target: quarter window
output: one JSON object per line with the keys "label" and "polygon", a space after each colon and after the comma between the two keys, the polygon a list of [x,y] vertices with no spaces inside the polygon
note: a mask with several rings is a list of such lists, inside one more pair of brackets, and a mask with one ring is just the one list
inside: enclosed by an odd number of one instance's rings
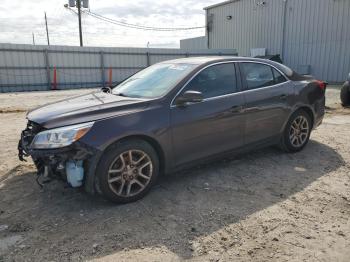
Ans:
{"label": "quarter window", "polygon": [[279,72],[276,69],[272,68],[273,73],[275,81],[275,84],[278,84],[283,83],[287,81],[285,77]]}
{"label": "quarter window", "polygon": [[235,71],[235,67],[233,63],[226,63],[224,64],[214,65],[207,68],[202,71],[196,76],[192,79],[190,83],[186,86],[183,92],[189,90],[198,91],[202,93],[204,98],[209,98],[233,93],[237,91],[236,76]]}

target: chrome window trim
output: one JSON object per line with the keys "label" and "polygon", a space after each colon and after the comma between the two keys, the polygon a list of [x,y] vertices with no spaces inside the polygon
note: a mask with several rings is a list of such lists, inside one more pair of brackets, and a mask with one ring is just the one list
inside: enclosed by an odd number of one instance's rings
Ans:
{"label": "chrome window trim", "polygon": [[[240,90],[239,92],[231,93],[223,95],[207,98],[204,99],[200,102],[193,102],[185,104],[188,106],[190,105],[199,104],[205,102],[214,100],[224,98],[226,97],[238,95],[242,93]],[[171,108],[178,107],[175,105],[171,105]]]}
{"label": "chrome window trim", "polygon": [[[286,82],[280,83],[277,84],[264,87],[253,89],[240,90],[240,91],[228,94],[212,97],[204,99],[200,103],[217,99],[237,94],[241,94],[241,93],[254,91],[273,87],[290,82],[291,80],[280,70],[273,65],[270,64],[265,62],[259,61],[250,61],[241,60],[237,60],[233,61],[227,61],[217,62],[206,66],[193,75],[181,88],[176,94],[171,101],[170,106],[170,108],[178,107],[173,103],[177,97],[189,83],[191,81],[200,73],[204,70],[212,66],[219,65],[219,64],[238,63],[252,63],[263,64],[271,67],[278,71],[286,80]],[[198,103],[191,103],[187,105],[196,104]]]}
{"label": "chrome window trim", "polygon": [[268,86],[260,87],[261,88],[250,89],[244,90],[239,93],[243,93],[255,91],[264,89],[271,88],[282,85],[283,84],[285,84],[291,82],[291,80],[287,80],[286,82],[276,84]]}

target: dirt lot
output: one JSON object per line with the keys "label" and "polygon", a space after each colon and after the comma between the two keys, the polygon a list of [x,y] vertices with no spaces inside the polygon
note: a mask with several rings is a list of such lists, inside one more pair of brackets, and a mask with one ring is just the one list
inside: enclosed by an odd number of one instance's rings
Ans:
{"label": "dirt lot", "polygon": [[274,148],[268,148],[172,175],[161,180],[145,199],[128,205],[114,205],[98,197],[91,197],[81,191],[65,187],[61,182],[52,182],[42,190],[36,185],[34,166],[30,163],[20,163],[16,157],[16,148],[19,134],[25,125],[25,110],[31,107],[68,96],[91,91],[87,90],[61,92],[0,95],[0,261],[77,261],[81,260],[112,261],[176,261],[188,259],[195,261],[350,261],[350,109],[342,109],[338,103],[339,89],[335,87],[327,90],[327,101],[328,111],[323,124],[312,135],[310,143],[304,151],[296,154],[285,154]]}

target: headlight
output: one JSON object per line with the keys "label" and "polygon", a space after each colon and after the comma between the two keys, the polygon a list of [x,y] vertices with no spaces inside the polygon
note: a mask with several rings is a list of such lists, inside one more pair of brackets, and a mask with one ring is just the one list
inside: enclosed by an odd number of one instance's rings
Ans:
{"label": "headlight", "polygon": [[58,128],[45,131],[38,133],[33,140],[31,147],[37,149],[46,149],[59,148],[67,146],[78,140],[86,134],[90,129],[93,126],[94,122],[87,123]]}

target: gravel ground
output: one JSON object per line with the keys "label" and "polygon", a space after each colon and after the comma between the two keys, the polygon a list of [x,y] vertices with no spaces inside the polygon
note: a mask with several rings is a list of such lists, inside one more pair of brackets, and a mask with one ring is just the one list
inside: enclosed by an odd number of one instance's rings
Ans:
{"label": "gravel ground", "polygon": [[285,154],[274,148],[269,148],[212,163],[163,178],[147,197],[135,203],[124,205],[114,205],[98,197],[92,197],[79,190],[68,188],[58,181],[50,183],[41,190],[35,182],[35,171],[32,163],[21,163],[16,159],[18,135],[25,125],[25,111],[38,105],[82,93],[91,92],[91,90],[22,93],[18,94],[0,94],[0,248],[0,261],[173,261],[187,260],[200,261],[349,261],[350,253],[350,163],[350,109],[341,109],[339,102],[339,87],[330,87],[327,91],[327,114],[322,125],[312,133],[311,141],[304,151],[296,154]]}

